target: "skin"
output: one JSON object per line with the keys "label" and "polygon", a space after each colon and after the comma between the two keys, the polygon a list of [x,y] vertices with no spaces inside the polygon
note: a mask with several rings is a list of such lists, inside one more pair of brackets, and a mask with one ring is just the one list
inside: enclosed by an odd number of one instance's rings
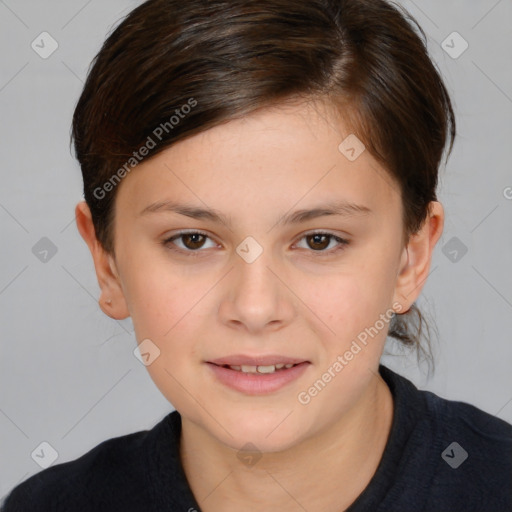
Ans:
{"label": "skin", "polygon": [[[308,390],[349,347],[354,339],[387,311],[407,311],[419,295],[428,275],[433,250],[443,230],[444,212],[440,202],[431,203],[430,215],[419,232],[412,236],[407,246],[402,245],[402,206],[398,187],[367,150],[351,163],[337,147],[350,132],[339,117],[324,103],[289,102],[222,125],[184,140],[138,165],[118,186],[115,210],[115,258],[104,251],[95,236],[90,212],[84,201],[76,206],[77,225],[92,254],[101,291],[100,306],[107,315],[118,320],[131,315],[138,343],[149,338],[161,353],[147,368],[156,385],[182,416],[181,458],[188,481],[203,511],[245,511],[249,502],[251,511],[343,510],[366,488],[380,461],[392,425],[393,403],[390,391],[377,372],[389,323],[315,396],[305,405],[298,401],[298,393]],[[218,382],[204,361],[239,353],[250,355],[282,354],[307,360],[311,363],[301,377],[277,391],[256,397],[233,390]],[[324,216],[285,226],[276,223],[284,214],[325,204],[341,198],[369,207],[373,212],[366,215]],[[152,202],[168,200],[219,210],[231,221],[230,225],[168,212],[138,214]],[[264,250],[254,262],[248,264],[235,250],[247,236],[253,237]],[[236,455],[250,441],[262,457],[250,467]],[[183,229],[206,231],[209,238],[180,238],[163,246],[163,241]],[[334,238],[315,240],[304,235],[318,229],[351,241],[341,248]],[[199,246],[199,257],[190,253]]]}

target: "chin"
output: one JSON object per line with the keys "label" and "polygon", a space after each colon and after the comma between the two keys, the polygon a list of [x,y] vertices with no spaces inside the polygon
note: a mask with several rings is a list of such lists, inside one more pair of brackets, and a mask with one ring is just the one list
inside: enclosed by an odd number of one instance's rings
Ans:
{"label": "chin", "polygon": [[237,457],[242,458],[245,453],[257,456],[265,454],[283,452],[294,447],[300,441],[292,436],[281,436],[271,440],[272,436],[267,437],[267,433],[259,432],[245,434],[244,433],[234,434],[234,438],[225,435],[221,441],[232,449],[236,451]]}
{"label": "chin", "polygon": [[250,444],[256,447],[257,451],[264,453],[277,452],[285,451],[297,444],[305,437],[305,433],[301,431],[300,426],[295,424],[292,419],[293,414],[286,418],[287,414],[280,413],[277,417],[275,414],[269,414],[267,418],[262,418],[262,414],[250,414],[244,413],[240,419],[231,417],[229,422],[219,421],[231,435],[217,425],[214,427],[216,435],[221,442],[238,451],[242,449],[253,449],[249,447],[243,448]]}

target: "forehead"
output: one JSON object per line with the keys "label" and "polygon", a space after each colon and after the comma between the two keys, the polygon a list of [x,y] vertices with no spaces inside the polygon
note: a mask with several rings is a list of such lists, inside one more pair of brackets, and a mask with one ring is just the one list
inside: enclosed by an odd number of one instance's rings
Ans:
{"label": "forehead", "polygon": [[399,187],[364,147],[333,109],[322,103],[302,102],[267,108],[240,119],[232,120],[177,143],[155,156],[137,165],[131,173],[125,177],[118,193],[117,202],[121,208],[129,205],[132,214],[136,215],[149,204],[156,201],[186,199],[187,203],[208,204],[227,213],[255,208],[254,213],[262,214],[262,201],[266,204],[265,210],[289,207],[341,199],[366,205],[373,210],[400,211]]}

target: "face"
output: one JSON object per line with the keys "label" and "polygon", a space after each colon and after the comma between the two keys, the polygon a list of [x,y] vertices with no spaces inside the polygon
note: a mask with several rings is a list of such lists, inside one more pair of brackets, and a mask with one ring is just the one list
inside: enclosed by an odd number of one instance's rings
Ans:
{"label": "face", "polygon": [[[302,103],[264,110],[240,120],[232,121],[181,142],[137,166],[120,184],[116,201],[115,220],[115,265],[127,309],[132,318],[138,343],[146,340],[152,362],[146,367],[156,385],[182,416],[224,444],[238,449],[250,441],[263,452],[289,448],[336,423],[359,402],[378,367],[393,307],[407,309],[396,285],[405,252],[402,243],[402,207],[398,187],[366,150],[354,160],[350,148],[338,147],[350,133],[339,118],[322,105]],[[239,366],[257,362],[266,367],[292,360],[299,365],[264,375],[217,367],[211,361]],[[274,368],[258,368],[265,373]]]}

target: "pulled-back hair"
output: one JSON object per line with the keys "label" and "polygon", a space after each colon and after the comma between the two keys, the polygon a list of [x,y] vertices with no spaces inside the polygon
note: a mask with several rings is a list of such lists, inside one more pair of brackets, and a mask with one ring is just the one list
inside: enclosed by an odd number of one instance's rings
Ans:
{"label": "pulled-back hair", "polygon": [[[97,239],[108,253],[114,254],[114,205],[118,182],[138,163],[140,147],[151,157],[179,141],[228,121],[294,98],[327,100],[341,113],[349,128],[383,166],[400,188],[403,207],[403,243],[418,230],[428,216],[428,204],[436,199],[439,166],[449,138],[448,155],[455,137],[455,119],[450,99],[439,73],[427,54],[425,34],[412,17],[398,5],[382,0],[148,0],[129,13],[109,36],[94,59],[73,116],[72,137],[83,175],[85,199],[91,211]],[[408,313],[393,316],[388,335],[406,344],[420,346],[423,318],[414,303]]]}

